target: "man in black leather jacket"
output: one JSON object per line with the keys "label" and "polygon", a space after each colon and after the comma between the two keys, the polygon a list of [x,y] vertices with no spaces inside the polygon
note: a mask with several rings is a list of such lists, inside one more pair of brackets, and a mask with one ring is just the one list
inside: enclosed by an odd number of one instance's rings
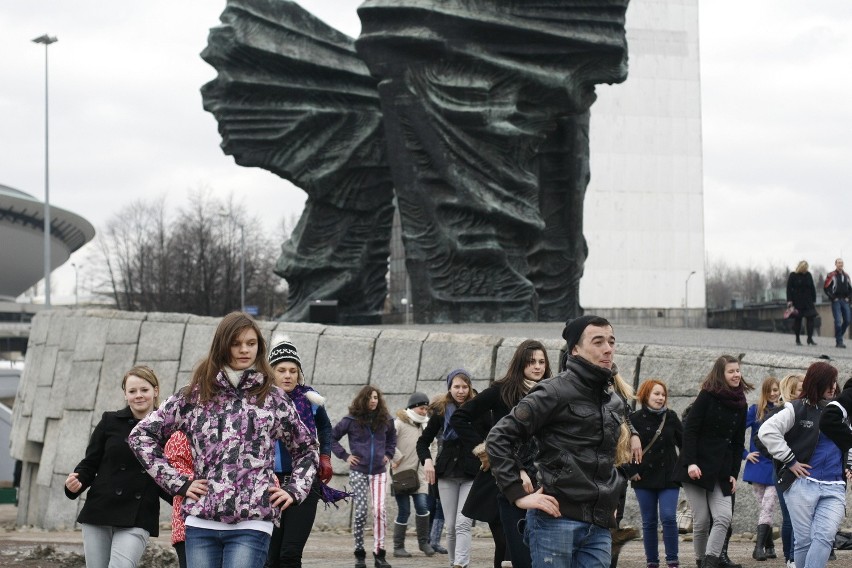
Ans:
{"label": "man in black leather jacket", "polygon": [[[606,319],[594,316],[583,316],[567,323],[563,335],[568,345],[566,370],[555,377],[541,381],[512,411],[492,428],[486,443],[492,472],[499,487],[510,502],[527,511],[526,535],[532,555],[534,568],[609,567],[611,551],[610,527],[615,525],[614,519],[620,492],[626,480],[614,467],[615,454],[624,407],[623,401],[611,388],[615,339],[612,327]],[[519,442],[535,436],[540,449],[536,461],[540,490],[528,495],[523,488],[513,450]]]}

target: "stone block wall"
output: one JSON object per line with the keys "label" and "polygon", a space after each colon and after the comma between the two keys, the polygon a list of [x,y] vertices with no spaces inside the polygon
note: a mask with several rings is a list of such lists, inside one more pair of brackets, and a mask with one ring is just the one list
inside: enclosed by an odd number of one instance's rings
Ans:
{"label": "stone block wall", "polygon": [[[73,526],[83,500],[71,501],[64,496],[63,485],[65,477],[83,457],[90,433],[104,412],[125,406],[119,382],[124,373],[136,364],[148,364],[159,374],[163,399],[187,382],[194,365],[207,354],[218,319],[179,314],[139,313],[100,310],[42,311],[33,321],[25,369],[14,408],[11,455],[24,463],[17,523],[56,530]],[[328,399],[327,408],[333,424],[345,415],[354,394],[366,383],[383,390],[392,413],[404,406],[410,394],[416,390],[434,396],[446,391],[444,379],[449,370],[463,366],[473,374],[475,387],[480,390],[504,374],[516,346],[525,338],[358,327],[336,327],[313,324],[259,322],[267,341],[276,333],[286,334],[298,347],[307,381]],[[618,344],[616,360],[623,376],[631,382],[639,356],[642,352],[640,378],[658,377],[670,385],[670,406],[680,413],[697,393],[698,386],[720,351],[659,345]],[[743,358],[744,375],[757,386],[768,375],[780,377],[790,372],[801,372],[812,362],[811,358],[746,352]],[[757,510],[752,491],[744,484],[738,494],[735,521],[736,531],[755,526]],[[344,503],[339,509],[319,507],[317,524],[331,527],[348,526],[351,521],[351,506]],[[558,366],[559,351],[563,344],[560,338],[536,338],[544,341],[554,372]],[[346,463],[334,458],[335,487],[348,486]],[[641,526],[633,492],[629,490],[626,523]],[[393,499],[389,499],[388,523],[393,523],[396,507]],[[162,506],[162,519],[167,522],[170,508]],[[841,376],[849,376],[850,369],[841,369]]]}

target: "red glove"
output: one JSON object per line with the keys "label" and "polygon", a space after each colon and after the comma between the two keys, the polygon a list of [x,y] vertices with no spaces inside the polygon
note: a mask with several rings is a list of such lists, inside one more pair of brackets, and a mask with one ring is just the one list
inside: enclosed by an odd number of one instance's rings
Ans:
{"label": "red glove", "polygon": [[324,483],[328,483],[332,479],[333,473],[330,456],[322,454],[320,455],[319,470],[319,474],[320,480]]}

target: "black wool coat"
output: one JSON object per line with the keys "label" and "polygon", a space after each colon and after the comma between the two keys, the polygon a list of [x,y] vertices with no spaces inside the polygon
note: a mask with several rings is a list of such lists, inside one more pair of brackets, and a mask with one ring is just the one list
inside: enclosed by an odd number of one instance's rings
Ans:
{"label": "black wool coat", "polygon": [[129,407],[118,411],[105,412],[92,434],[84,458],[75,469],[83,488],[76,494],[65,488],[65,494],[70,499],[77,499],[88,487],[89,491],[84,505],[76,522],[95,525],[121,527],[137,527],[147,530],[153,538],[159,535],[159,498],[171,502],[171,496],[159,488],[135,457],[127,443],[127,437],[139,420],[135,419]]}
{"label": "black wool coat", "polygon": [[[712,393],[702,390],[697,397],[684,424],[683,445],[675,470],[673,480],[683,483],[690,483],[711,492],[717,481],[725,496],[732,496],[732,485],[729,478],[738,476],[745,448],[744,442],[747,407],[732,408],[724,404]],[[694,480],[690,478],[687,471],[690,464],[697,464],[703,474],[700,479]]]}
{"label": "black wool coat", "polygon": [[641,464],[635,464],[628,469],[629,475],[636,473],[640,475],[641,479],[632,482],[632,488],[651,489],[665,489],[678,487],[679,483],[673,479],[675,467],[678,459],[678,450],[682,447],[683,435],[683,426],[676,412],[669,409],[666,413],[666,422],[659,436],[652,446],[647,447],[662,422],[663,414],[654,413],[643,407],[629,416],[633,426],[640,438],[644,452]]}
{"label": "black wool coat", "polygon": [[814,282],[810,272],[800,273],[792,272],[788,277],[786,294],[788,302],[792,302],[793,306],[797,309],[801,317],[815,317],[817,314],[815,307],[816,293]]}

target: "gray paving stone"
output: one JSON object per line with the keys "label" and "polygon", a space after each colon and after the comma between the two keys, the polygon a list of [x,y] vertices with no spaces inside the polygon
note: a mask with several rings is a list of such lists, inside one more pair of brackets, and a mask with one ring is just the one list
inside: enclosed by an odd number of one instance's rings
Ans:
{"label": "gray paving stone", "polygon": [[58,447],[52,471],[69,473],[73,471],[76,466],[85,456],[85,452],[93,428],[92,423],[93,411],[82,411],[68,410],[63,415],[58,442]]}
{"label": "gray paving stone", "polygon": [[120,384],[124,374],[134,366],[135,360],[136,346],[132,344],[111,344],[105,352],[100,372],[100,377],[95,400],[94,411],[95,421],[99,420],[103,412],[120,409],[126,404]]}
{"label": "gray paving stone", "polygon": [[[44,443],[42,451],[38,474],[36,478],[36,483],[45,486],[50,485],[53,477],[55,463],[58,450],[59,438],[59,434],[62,426],[59,420],[48,420],[47,423]],[[64,472],[67,476],[68,472]]]}
{"label": "gray paving stone", "polygon": [[[199,362],[206,358],[209,351],[216,328],[216,326],[208,323],[200,324],[190,322],[187,326],[184,334],[183,347],[180,360],[180,371],[192,371]],[[204,318],[205,322],[212,318]]]}
{"label": "gray paving stone", "polygon": [[160,361],[180,361],[181,353],[185,328],[184,322],[155,321],[143,321],[140,334],[137,355],[137,360]]}
{"label": "gray paving stone", "polygon": [[136,345],[138,343],[142,322],[142,317],[130,317],[134,315],[143,316],[145,315],[142,313],[123,312],[107,322],[107,342],[110,344],[132,344]]}
{"label": "gray paving stone", "polygon": [[37,383],[41,386],[49,386],[53,384],[59,350],[58,346],[43,346],[38,349],[41,349],[40,358],[38,351],[35,355],[32,366],[37,375]]}
{"label": "gray paving stone", "polygon": [[374,336],[362,334],[363,330],[353,329],[356,333],[350,336],[339,333],[330,334],[326,333],[319,337],[319,342],[312,384],[331,385],[363,385],[369,383],[375,340]]}
{"label": "gray paving stone", "polygon": [[75,351],[77,341],[82,325],[85,318],[78,316],[72,312],[72,313],[63,318],[63,321],[61,326],[62,334],[59,345],[61,350],[66,351]]}
{"label": "gray paving stone", "polygon": [[50,327],[51,312],[40,312],[33,317],[31,324],[29,339],[29,343],[36,345],[44,345],[47,341],[48,332]]}
{"label": "gray paving stone", "polygon": [[48,530],[66,530],[74,527],[78,513],[77,506],[77,500],[71,500],[67,498],[64,492],[64,481],[67,476],[67,473],[63,475],[59,474],[53,475],[53,480],[50,487],[47,492],[47,507],[44,520],[43,527]]}
{"label": "gray paving stone", "polygon": [[98,361],[73,361],[71,367],[64,407],[67,410],[93,410],[100,381],[102,363]]}
{"label": "gray paving stone", "polygon": [[35,404],[29,426],[29,430],[27,436],[27,440],[40,443],[44,441],[46,422],[48,415],[49,401],[51,394],[51,387],[37,387],[36,396],[40,402]]}
{"label": "gray paving stone", "polygon": [[10,456],[17,460],[23,460],[31,418],[30,416],[16,416],[13,422],[10,438],[10,448],[9,450]]}
{"label": "gray paving stone", "polygon": [[96,317],[77,318],[80,323],[76,344],[74,350],[74,359],[78,361],[99,361],[103,358],[106,345],[108,327],[103,319]]}
{"label": "gray paving stone", "polygon": [[189,314],[166,312],[148,312],[145,318],[145,321],[155,323],[173,323],[186,324],[190,318]]}
{"label": "gray paving stone", "polygon": [[422,345],[428,335],[424,332],[393,330],[388,330],[380,335],[376,342],[374,353],[370,384],[377,385],[384,393],[401,393],[410,394],[414,392],[419,370]]}
{"label": "gray paving stone", "polygon": [[45,344],[59,347],[62,341],[64,324],[68,316],[60,312],[49,312],[49,322]]}
{"label": "gray paving stone", "polygon": [[502,342],[502,337],[490,335],[456,334],[438,332],[429,334],[423,345],[418,380],[443,380],[451,370],[458,368],[464,368],[471,373],[476,388],[481,390],[485,388],[494,376],[496,353],[497,349]]}

